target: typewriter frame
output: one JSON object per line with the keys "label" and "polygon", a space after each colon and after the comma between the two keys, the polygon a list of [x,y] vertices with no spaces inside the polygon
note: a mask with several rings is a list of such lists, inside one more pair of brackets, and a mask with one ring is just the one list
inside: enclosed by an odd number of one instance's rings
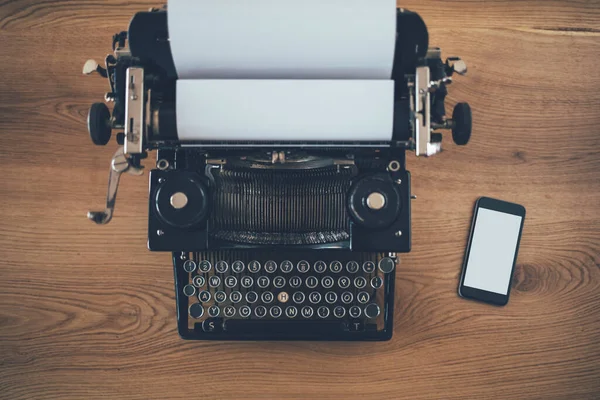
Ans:
{"label": "typewriter frame", "polygon": [[[246,340],[388,340],[392,337],[395,283],[395,270],[385,275],[383,289],[383,329],[356,333],[343,326],[336,332],[311,331],[308,326],[296,332],[284,334],[264,333],[260,335],[206,332],[196,324],[193,330],[188,329],[188,298],[181,294],[189,276],[181,268],[189,252],[268,248],[257,244],[239,243],[209,238],[207,221],[192,229],[175,229],[158,215],[154,200],[161,185],[174,174],[194,176],[201,180],[209,178],[211,168],[221,168],[231,159],[239,159],[241,154],[252,154],[264,148],[272,159],[271,167],[286,166],[286,157],[301,151],[330,160],[335,168],[355,168],[357,173],[383,174],[390,179],[402,203],[402,215],[382,229],[366,229],[353,216],[349,240],[313,245],[275,246],[282,253],[304,249],[393,255],[411,250],[411,177],[406,168],[405,152],[410,149],[418,156],[431,156],[441,151],[442,135],[435,130],[452,129],[453,140],[460,145],[467,144],[471,134],[471,110],[465,102],[455,108],[452,119],[446,118],[445,98],[454,73],[466,74],[466,64],[455,56],[442,63],[440,48],[429,48],[429,38],[425,24],[417,14],[401,9],[397,10],[398,36],[406,40],[397,40],[392,78],[395,82],[395,98],[393,135],[389,142],[278,142],[261,143],[241,142],[180,142],[177,137],[174,101],[177,75],[169,44],[165,8],[135,14],[127,31],[116,34],[113,38],[114,55],[106,56],[105,69],[90,59],[84,68],[84,74],[96,72],[109,80],[111,91],[106,94],[105,101],[114,103],[112,114],[103,103],[93,104],[88,117],[88,128],[94,144],[104,145],[109,141],[112,129],[124,130],[117,137],[118,148],[111,163],[106,209],[100,212],[90,212],[87,217],[98,224],[107,224],[112,218],[120,175],[126,172],[135,175],[142,174],[142,162],[151,150],[157,150],[156,168],[150,171],[148,241],[149,250],[172,252],[176,293],[178,330],[183,339]],[[364,169],[359,166],[361,157],[378,160],[376,166]]]}

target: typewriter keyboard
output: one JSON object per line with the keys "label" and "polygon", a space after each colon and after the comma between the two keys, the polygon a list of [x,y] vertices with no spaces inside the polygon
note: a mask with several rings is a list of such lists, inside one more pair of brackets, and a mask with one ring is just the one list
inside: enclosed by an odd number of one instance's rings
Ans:
{"label": "typewriter keyboard", "polygon": [[237,257],[232,258],[233,253],[190,253],[179,262],[180,281],[178,297],[187,298],[187,329],[208,333],[221,333],[261,335],[298,335],[300,330],[310,330],[313,334],[320,331],[324,336],[328,333],[376,331],[383,328],[385,307],[385,284],[394,277],[395,259],[380,255],[347,253],[343,258],[339,253],[328,251],[329,257],[323,257],[324,253],[316,252],[319,258],[309,257],[301,253],[288,255],[284,258],[259,254],[236,252]]}

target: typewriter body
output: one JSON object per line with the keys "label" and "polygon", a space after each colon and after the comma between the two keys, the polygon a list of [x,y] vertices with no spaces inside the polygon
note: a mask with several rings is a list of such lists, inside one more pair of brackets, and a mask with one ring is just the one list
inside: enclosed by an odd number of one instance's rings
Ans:
{"label": "typewriter body", "polygon": [[135,14],[127,31],[116,34],[113,39],[114,54],[107,56],[104,67],[91,60],[84,65],[84,74],[95,72],[109,80],[110,89],[104,100],[113,104],[112,111],[102,102],[91,107],[87,123],[93,143],[106,146],[114,129],[119,146],[111,163],[106,210],[87,214],[97,224],[107,224],[112,217],[121,173],[140,175],[149,152],[156,151],[156,163],[149,173],[148,246],[151,251],[171,252],[175,282],[178,332],[185,339],[248,340],[386,340],[392,337],[396,274],[400,254],[411,251],[411,176],[406,166],[406,151],[414,151],[417,156],[431,156],[441,150],[441,129],[450,129],[457,145],[467,144],[471,133],[471,113],[467,103],[458,103],[451,118],[446,117],[444,102],[453,75],[467,72],[464,62],[456,57],[442,61],[440,49],[430,48],[427,27],[417,14],[401,9],[396,10],[398,27],[392,76],[394,87],[393,131],[387,141],[271,140],[267,141],[219,140],[182,140],[178,132],[176,83],[178,76],[170,46],[167,18],[167,7]]}

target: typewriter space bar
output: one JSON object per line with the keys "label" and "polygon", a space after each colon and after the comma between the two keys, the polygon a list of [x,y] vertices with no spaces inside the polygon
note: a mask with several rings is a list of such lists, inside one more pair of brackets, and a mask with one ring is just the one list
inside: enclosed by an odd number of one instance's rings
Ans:
{"label": "typewriter space bar", "polygon": [[248,320],[234,320],[225,320],[223,327],[225,331],[233,333],[248,334],[285,335],[302,335],[306,334],[313,335],[339,333],[343,331],[344,327],[343,323],[335,321],[270,321]]}

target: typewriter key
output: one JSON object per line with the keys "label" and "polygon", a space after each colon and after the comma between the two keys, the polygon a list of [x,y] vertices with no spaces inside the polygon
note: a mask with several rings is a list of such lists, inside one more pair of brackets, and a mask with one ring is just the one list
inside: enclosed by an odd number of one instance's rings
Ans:
{"label": "typewriter key", "polygon": [[260,288],[264,288],[263,289],[268,287],[270,283],[270,279],[266,276],[261,276],[257,278],[257,284]]}
{"label": "typewriter key", "polygon": [[211,298],[211,296],[210,292],[206,291],[202,291],[198,294],[198,298],[200,302],[205,303],[209,302]]}
{"label": "typewriter key", "polygon": [[278,295],[278,301],[282,303],[286,303],[289,299],[289,296],[287,292],[280,292]]}
{"label": "typewriter key", "polygon": [[289,283],[292,288],[298,288],[301,286],[302,282],[301,278],[297,276],[294,276],[289,279]]}
{"label": "typewriter key", "polygon": [[348,304],[352,303],[353,299],[353,295],[351,292],[345,291],[347,292],[343,292],[341,296],[341,299],[343,303]]}
{"label": "typewriter key", "polygon": [[325,294],[325,298],[326,302],[330,304],[334,304],[337,300],[337,296],[338,297],[336,293],[332,291],[330,291]]}
{"label": "typewriter key", "polygon": [[190,284],[186,285],[185,285],[183,289],[183,293],[188,297],[194,296],[194,295],[196,292],[196,288],[192,285],[188,285]]}
{"label": "typewriter key", "polygon": [[302,292],[298,291],[294,293],[292,298],[293,300],[296,304],[300,304],[304,302],[305,298],[305,294]]}
{"label": "typewriter key", "polygon": [[274,299],[274,294],[271,292],[267,291],[262,293],[261,298],[262,302],[266,304],[270,304]]}
{"label": "typewriter key", "polygon": [[365,278],[361,276],[355,278],[354,283],[355,287],[359,289],[363,289],[366,286],[367,282]]}
{"label": "typewriter key", "polygon": [[220,309],[218,306],[214,305],[213,305],[208,308],[208,313],[210,317],[217,317],[220,313]]}
{"label": "typewriter key", "polygon": [[225,316],[230,318],[234,316],[235,316],[236,311],[235,307],[229,305],[225,307],[223,311]]}
{"label": "typewriter key", "polygon": [[359,263],[356,261],[350,261],[346,264],[346,268],[347,272],[352,274],[358,272],[360,267]]}
{"label": "typewriter key", "polygon": [[228,265],[226,261],[218,261],[215,265],[215,269],[217,273],[226,273],[228,269]]}
{"label": "typewriter key", "polygon": [[214,288],[218,287],[221,283],[221,280],[219,276],[214,275],[209,278],[209,286],[213,288]]}
{"label": "typewriter key", "polygon": [[304,318],[311,318],[313,315],[314,311],[312,307],[308,306],[304,306],[301,310],[301,313]]}
{"label": "typewriter key", "polygon": [[327,264],[323,261],[317,261],[314,266],[314,268],[315,272],[319,273],[323,273],[325,272],[327,268]]}
{"label": "typewriter key", "polygon": [[314,304],[318,304],[321,300],[321,295],[320,293],[315,291],[316,292],[311,292],[309,295],[309,301]]}
{"label": "typewriter key", "polygon": [[230,293],[230,300],[235,304],[239,303],[242,299],[242,294],[238,291],[234,291]]}
{"label": "typewriter key", "polygon": [[323,287],[327,289],[333,287],[334,283],[333,277],[327,276],[323,278],[321,282]]}
{"label": "typewriter key", "polygon": [[260,271],[261,267],[261,265],[259,261],[253,260],[248,265],[248,270],[252,273],[257,273]]}
{"label": "typewriter key", "polygon": [[243,288],[248,288],[252,287],[253,283],[253,281],[252,277],[248,276],[243,276],[240,281]]}
{"label": "typewriter key", "polygon": [[267,314],[267,309],[263,306],[259,306],[255,308],[254,312],[256,317],[261,318],[265,317]]}
{"label": "typewriter key", "polygon": [[285,311],[287,317],[290,318],[295,318],[297,315],[298,311],[296,307],[292,306],[288,306]]}
{"label": "typewriter key", "polygon": [[200,271],[206,273],[210,271],[212,266],[211,265],[210,261],[206,260],[202,260],[204,261],[201,261],[198,267]]}
{"label": "typewriter key", "polygon": [[286,282],[284,277],[278,276],[273,279],[273,285],[277,288],[282,288],[284,287]]}
{"label": "typewriter key", "polygon": [[338,279],[338,286],[343,289],[345,289],[349,287],[351,283],[351,280],[347,276],[343,276]]}
{"label": "typewriter key", "polygon": [[250,316],[251,314],[251,308],[248,306],[241,306],[239,310],[239,314],[244,318],[246,318]]}
{"label": "typewriter key", "polygon": [[374,303],[372,303],[365,307],[365,308],[364,312],[366,317],[373,319],[378,317],[380,313],[380,309],[378,305]]}
{"label": "typewriter key", "polygon": [[357,299],[361,304],[365,304],[369,301],[369,297],[370,297],[368,293],[364,291],[362,291],[357,294]]}
{"label": "typewriter key", "polygon": [[377,276],[376,276],[371,279],[371,285],[374,289],[378,289],[382,287],[383,283],[383,279],[381,277]]}
{"label": "typewriter key", "polygon": [[258,295],[255,291],[250,291],[246,293],[246,301],[250,304],[251,304],[255,303],[258,299],[259,296]]}
{"label": "typewriter key", "polygon": [[187,272],[189,273],[194,272],[194,271],[196,268],[196,263],[192,260],[186,260],[183,265],[183,269]]}
{"label": "typewriter key", "polygon": [[283,273],[290,273],[293,269],[293,264],[291,261],[287,260],[286,260],[281,263],[280,268]]}
{"label": "typewriter key", "polygon": [[218,303],[222,303],[226,301],[227,297],[226,293],[222,291],[217,291],[214,295],[215,301]]}
{"label": "typewriter key", "polygon": [[235,276],[229,275],[225,277],[224,281],[227,288],[234,288],[237,284],[237,279]]}
{"label": "typewriter key", "polygon": [[375,270],[375,263],[371,261],[365,261],[363,265],[363,271],[368,274],[373,273]]}
{"label": "typewriter key", "polygon": [[204,286],[205,284],[205,279],[204,277],[200,275],[195,275],[192,281],[194,286],[198,287],[199,288]]}
{"label": "typewriter key", "polygon": [[360,332],[364,331],[365,327],[363,322],[359,320],[354,320],[350,322],[348,326],[350,331],[353,332]]}
{"label": "typewriter key", "polygon": [[278,306],[274,306],[270,308],[270,313],[271,317],[275,318],[279,318],[282,314],[282,309]]}
{"label": "typewriter key", "polygon": [[325,306],[322,306],[318,308],[317,313],[320,318],[324,319],[328,317],[330,313],[329,308]]}
{"label": "typewriter key", "polygon": [[197,319],[202,317],[204,313],[204,309],[200,303],[193,303],[189,308],[189,314],[191,318]]}
{"label": "typewriter key", "polygon": [[315,288],[318,284],[318,279],[314,276],[310,276],[306,278],[306,284],[308,288]]}
{"label": "typewriter key", "polygon": [[266,272],[270,274],[275,273],[277,269],[277,264],[275,261],[271,260],[270,260],[266,262],[264,267]]}
{"label": "typewriter key", "polygon": [[394,260],[388,257],[385,257],[380,260],[378,264],[379,268],[380,271],[387,274],[393,271],[395,267],[395,263],[396,264]]}
{"label": "typewriter key", "polygon": [[298,262],[297,267],[298,272],[302,273],[306,273],[308,272],[310,268],[310,263],[309,265],[308,261],[303,260]]}
{"label": "typewriter key", "polygon": [[330,271],[333,273],[339,273],[342,271],[343,267],[341,262],[339,261],[332,261],[330,264]]}
{"label": "typewriter key", "polygon": [[349,310],[349,315],[353,318],[359,318],[362,312],[361,308],[357,306],[351,306]]}
{"label": "typewriter key", "polygon": [[342,306],[336,306],[333,310],[333,315],[337,318],[342,318],[345,316],[346,312],[345,308]]}
{"label": "typewriter key", "polygon": [[241,273],[244,271],[245,267],[244,263],[241,261],[237,260],[232,263],[232,271],[235,273]]}

